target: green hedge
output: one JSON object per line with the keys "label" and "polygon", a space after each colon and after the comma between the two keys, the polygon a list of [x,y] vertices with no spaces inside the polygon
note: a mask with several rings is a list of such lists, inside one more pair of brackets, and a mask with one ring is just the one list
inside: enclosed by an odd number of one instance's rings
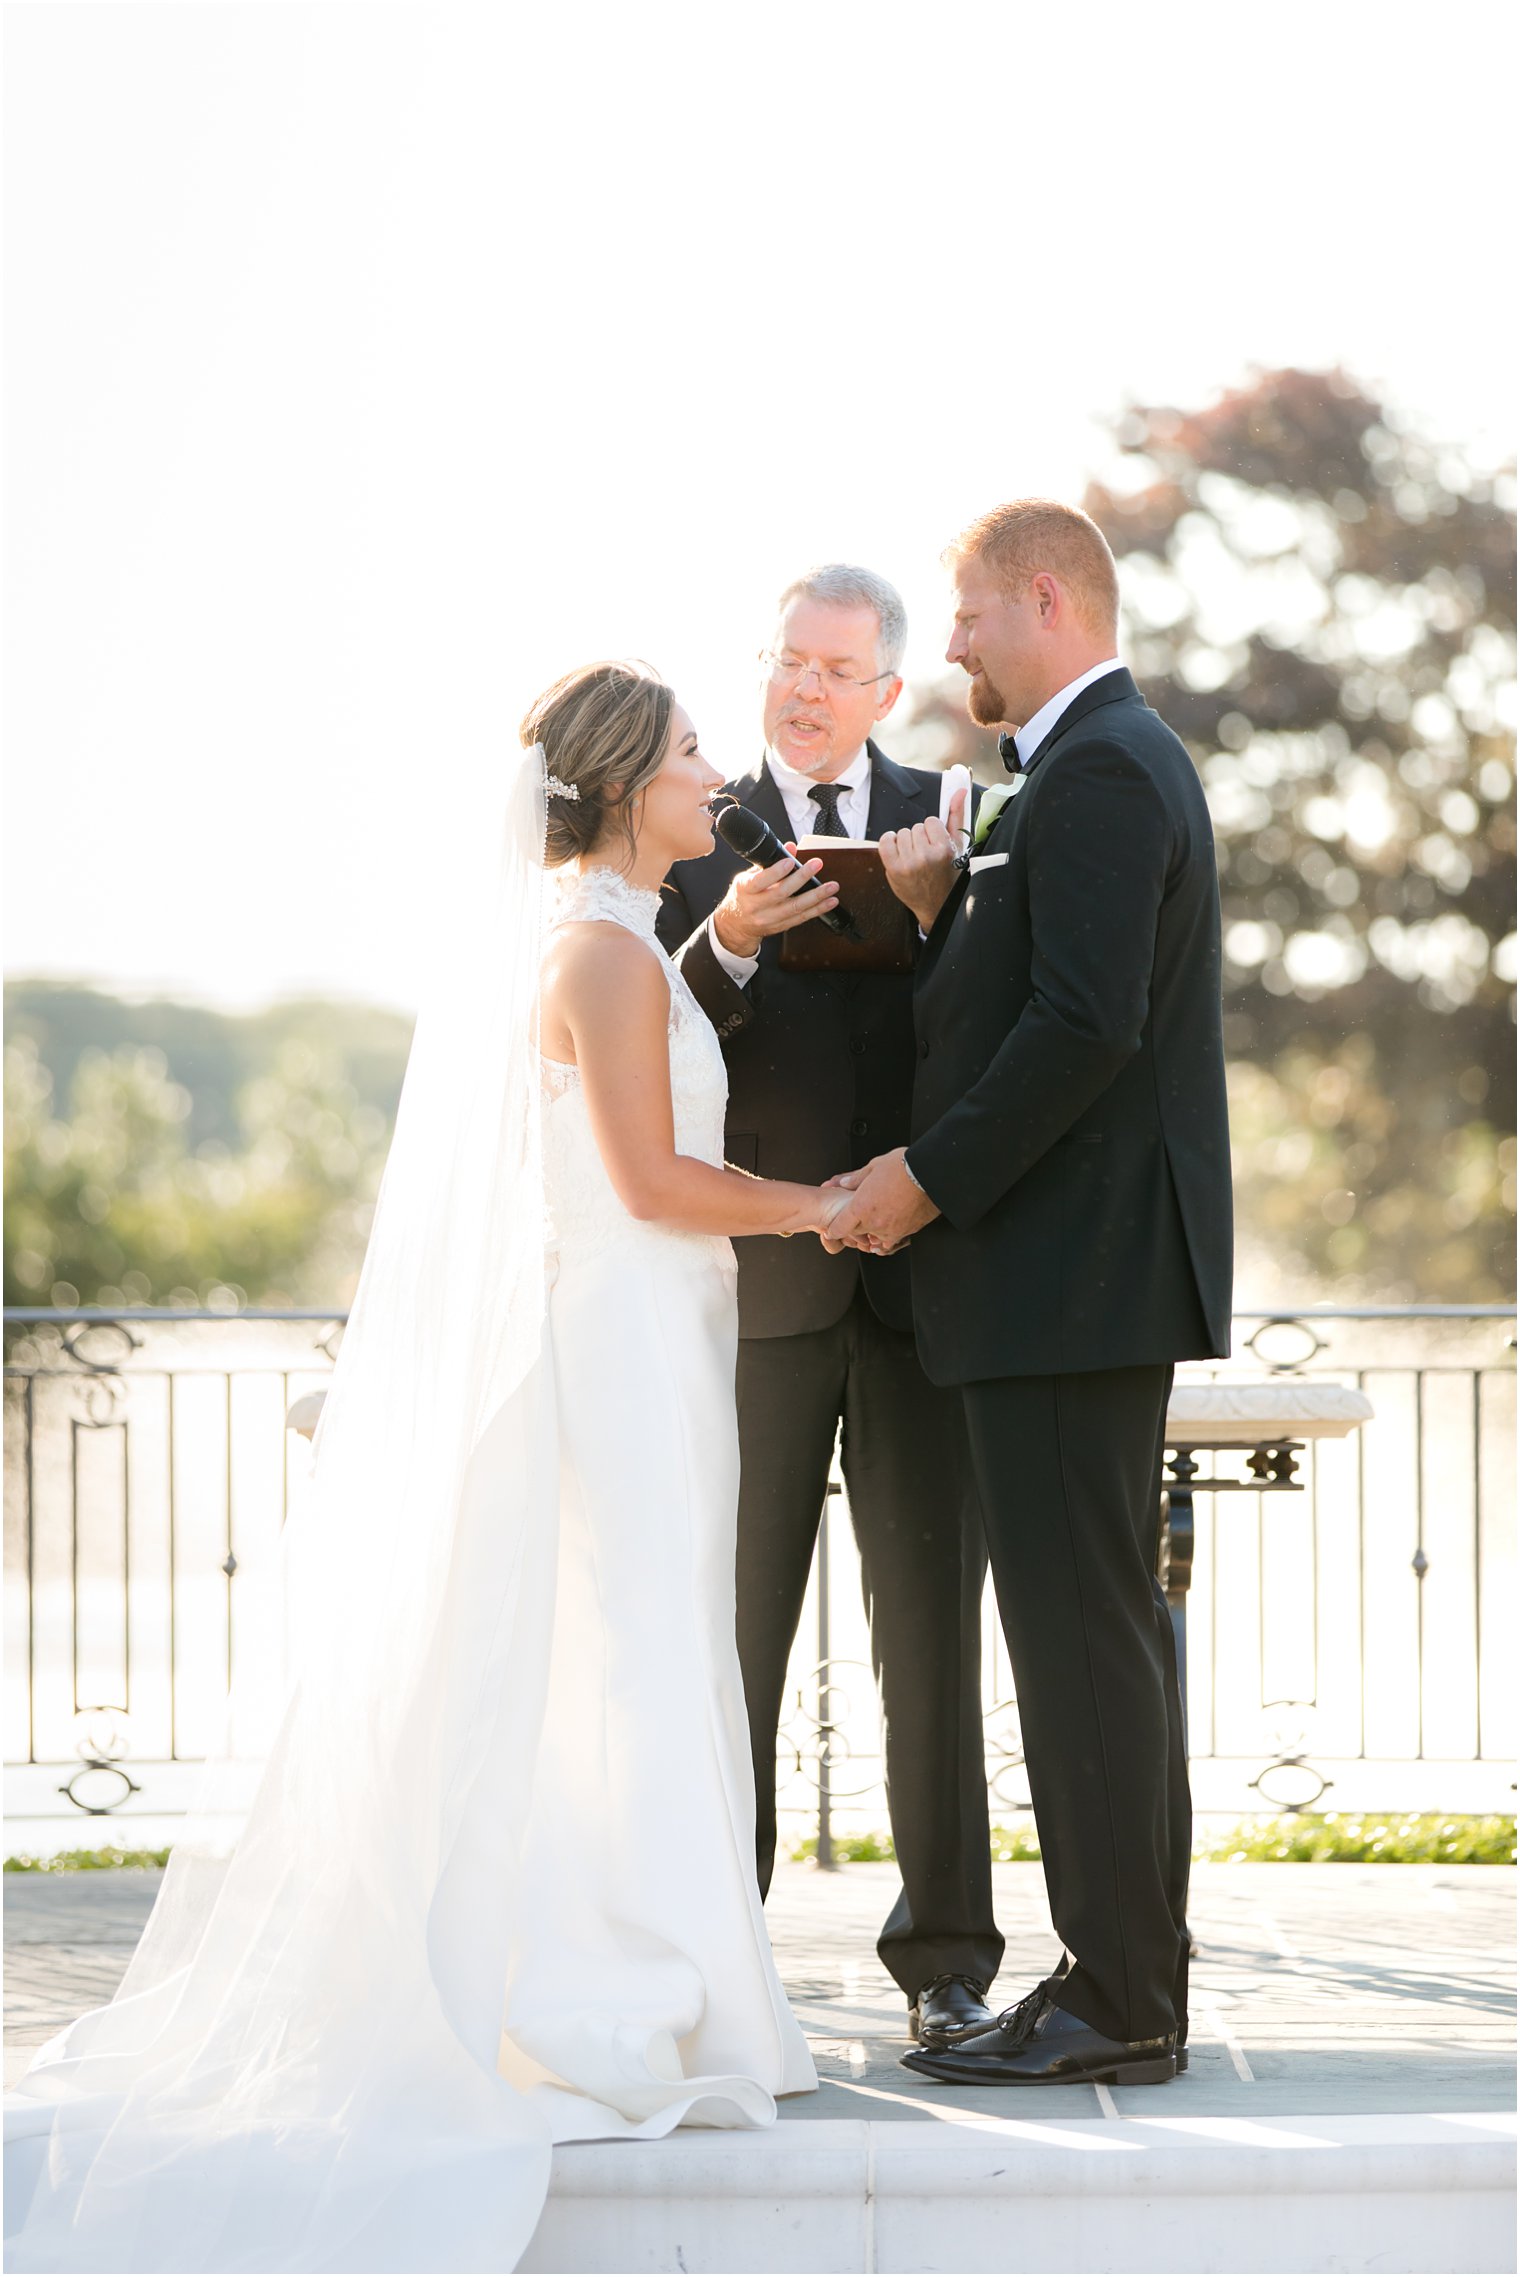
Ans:
{"label": "green hedge", "polygon": [[[1223,1837],[1201,1835],[1193,1855],[1202,1862],[1304,1862],[1506,1864],[1516,1863],[1516,1820],[1513,1815],[1367,1814],[1296,1815],[1244,1822]],[[837,1862],[891,1862],[896,1855],[889,1833],[835,1838],[834,1852]],[[996,1862],[1037,1861],[1041,1852],[1032,1828],[992,1828],[992,1855]],[[797,1861],[817,1856],[816,1837],[796,1845],[791,1854]]]}
{"label": "green hedge", "polygon": [[7,1857],[4,1862],[4,1872],[54,1873],[126,1868],[162,1868],[170,1856],[169,1849],[147,1850],[127,1850],[108,1848],[100,1850],[71,1850],[44,1857],[25,1854]]}
{"label": "green hedge", "polygon": [[1367,1863],[1515,1864],[1516,1858],[1516,1816],[1461,1817],[1438,1814],[1363,1814],[1293,1816],[1243,1824],[1230,1836],[1203,1846],[1197,1854],[1213,1862],[1344,1862]]}

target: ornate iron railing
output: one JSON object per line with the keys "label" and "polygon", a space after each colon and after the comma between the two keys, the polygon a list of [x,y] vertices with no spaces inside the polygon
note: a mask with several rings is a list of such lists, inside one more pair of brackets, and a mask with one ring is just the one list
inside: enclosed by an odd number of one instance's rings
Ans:
{"label": "ornate iron railing", "polygon": [[[1368,1391],[1376,1414],[1362,1435],[1304,1451],[1301,1493],[1267,1499],[1278,1480],[1241,1469],[1246,1492],[1197,1495],[1190,1599],[1190,1725],[1195,1791],[1201,1808],[1505,1808],[1515,1703],[1507,1608],[1514,1561],[1514,1309],[1494,1306],[1352,1307],[1237,1315],[1237,1359],[1207,1374],[1324,1376]],[[324,1383],[344,1324],[340,1312],[61,1311],[7,1310],[5,1497],[7,1813],[23,1823],[95,1820],[170,1822],[184,1809],[231,1675],[264,1645],[250,1629],[246,1577],[274,1548],[305,1447],[284,1428],[292,1399]],[[816,1832],[825,1863],[838,1834],[885,1826],[875,1692],[841,1493],[828,1502],[794,1665],[780,1801],[789,1830]],[[995,1818],[1027,1809],[1015,1697],[990,1594],[983,1637],[989,1793]]]}

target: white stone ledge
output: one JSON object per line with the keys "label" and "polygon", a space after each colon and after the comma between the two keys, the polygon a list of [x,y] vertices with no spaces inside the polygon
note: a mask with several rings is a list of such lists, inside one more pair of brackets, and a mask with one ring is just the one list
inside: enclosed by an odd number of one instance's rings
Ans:
{"label": "white stone ledge", "polygon": [[1514,2118],[1501,2115],[1131,2119],[780,2122],[765,2134],[682,2133],[660,2144],[575,2144],[556,2152],[550,2201],[521,2268],[533,2272],[1012,2272],[1351,2272],[1505,2273],[1514,2269]]}
{"label": "white stone ledge", "polygon": [[1263,1382],[1175,1383],[1166,1417],[1168,1444],[1183,1442],[1207,1446],[1250,1446],[1277,1441],[1346,1436],[1374,1418],[1373,1404],[1364,1392],[1334,1383],[1283,1378]]}

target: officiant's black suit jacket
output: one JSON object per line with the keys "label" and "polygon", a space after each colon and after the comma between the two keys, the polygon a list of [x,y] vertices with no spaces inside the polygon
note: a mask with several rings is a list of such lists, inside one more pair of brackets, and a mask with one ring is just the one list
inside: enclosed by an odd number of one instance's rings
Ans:
{"label": "officiant's black suit jacket", "polygon": [[[757,972],[746,989],[736,984],[713,952],[706,922],[744,862],[719,839],[712,854],[674,866],[665,890],[658,931],[722,1041],[730,1080],[725,1153],[731,1163],[766,1177],[816,1183],[907,1142],[915,1060],[911,975],[790,973],[780,966],[780,936],[762,942]],[[908,1257],[870,1260],[850,1250],[830,1257],[816,1238],[747,1237],[737,1241],[741,1336],[774,1338],[828,1327],[843,1317],[861,1281],[879,1319],[906,1333],[913,1326]],[[899,767],[872,742],[868,837],[911,826],[938,814],[942,779],[937,772]],[[785,841],[793,830],[779,789],[764,763],[724,787],[731,796],[763,817]]]}
{"label": "officiant's black suit jacket", "polygon": [[1008,858],[965,876],[941,912],[920,958],[915,993],[917,1062],[908,1163],[942,1213],[909,1245],[916,1332],[926,1373],[941,1385],[1010,1376],[1060,1374],[1228,1354],[1232,1273],[1232,1207],[1222,1034],[1219,900],[1211,826],[1202,788],[1186,750],[1121,668],[1087,687],[1060,718],[979,853]]}

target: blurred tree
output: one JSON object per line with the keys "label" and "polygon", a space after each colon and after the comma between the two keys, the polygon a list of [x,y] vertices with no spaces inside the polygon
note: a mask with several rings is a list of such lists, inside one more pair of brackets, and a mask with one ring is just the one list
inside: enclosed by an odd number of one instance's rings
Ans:
{"label": "blurred tree", "polygon": [[[1397,1298],[1458,1301],[1510,1294],[1515,1184],[1513,1045],[1515,840],[1512,690],[1515,620],[1513,478],[1485,476],[1339,373],[1269,373],[1200,412],[1134,406],[1117,424],[1118,461],[1084,499],[1121,559],[1126,655],[1147,698],[1187,742],[1206,786],[1218,843],[1226,939],[1226,1017],[1242,1229],[1310,1269]],[[971,726],[955,686],[919,693],[910,725],[917,753],[969,759],[984,781],[1002,776],[992,739]]]}
{"label": "blurred tree", "polygon": [[368,1004],[320,999],[286,999],[258,1010],[232,1012],[206,1005],[161,999],[127,999],[76,983],[16,977],[5,984],[5,1030],[10,1039],[31,1038],[53,1078],[57,1098],[67,1101],[80,1057],[91,1050],[111,1054],[124,1045],[158,1050],[192,1102],[182,1129],[192,1153],[208,1138],[236,1145],[240,1140],[239,1096],[247,1085],[268,1072],[288,1044],[307,1043],[353,1087],[359,1099],[393,1117],[409,1044],[411,1019],[398,1011]]}
{"label": "blurred tree", "polygon": [[354,1287],[389,1129],[385,1113],[358,1098],[337,1057],[297,1038],[284,1041],[269,1072],[243,1087],[237,1099],[238,1140],[206,1139],[192,1151],[187,1141],[192,1099],[157,1048],[123,1043],[110,1053],[89,1048],[78,1055],[65,1113],[34,1039],[23,1034],[6,1045],[4,1286],[7,1304],[238,1304],[345,1303]]}

